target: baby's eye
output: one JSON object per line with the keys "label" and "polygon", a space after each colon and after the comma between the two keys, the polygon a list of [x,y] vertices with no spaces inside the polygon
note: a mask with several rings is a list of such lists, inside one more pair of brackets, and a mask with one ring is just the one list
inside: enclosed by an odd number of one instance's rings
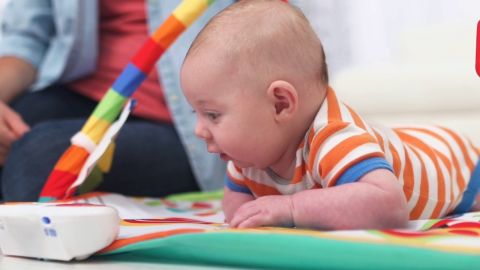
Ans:
{"label": "baby's eye", "polygon": [[218,113],[208,112],[209,113],[205,113],[205,115],[209,120],[214,121],[218,119],[219,115]]}

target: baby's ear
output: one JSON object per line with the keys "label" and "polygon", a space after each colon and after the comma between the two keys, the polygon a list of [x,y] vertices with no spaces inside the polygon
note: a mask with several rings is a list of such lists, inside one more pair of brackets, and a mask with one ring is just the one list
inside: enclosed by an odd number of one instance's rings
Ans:
{"label": "baby's ear", "polygon": [[282,80],[278,80],[271,83],[268,89],[267,93],[269,98],[274,106],[275,112],[275,118],[277,121],[281,121],[289,119],[294,115],[298,108],[298,95],[297,91],[293,85],[288,82]]}

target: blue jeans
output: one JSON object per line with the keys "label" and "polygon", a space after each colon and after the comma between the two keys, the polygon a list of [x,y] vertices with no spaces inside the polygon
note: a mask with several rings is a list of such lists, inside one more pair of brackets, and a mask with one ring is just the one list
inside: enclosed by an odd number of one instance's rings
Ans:
{"label": "blue jeans", "polygon": [[[70,90],[64,86],[54,86],[45,90],[26,94],[15,101],[12,106],[33,129],[13,144],[3,169],[2,176],[2,192],[4,201],[36,201],[45,182],[58,159],[69,146],[71,136],[80,130],[87,118],[93,111],[97,103],[82,96]],[[152,196],[157,197],[175,193],[199,190],[190,167],[188,159],[181,142],[172,124],[155,122],[134,117],[130,117],[121,130],[116,140],[116,148],[112,167],[109,173],[105,174],[102,183],[96,190],[139,196]]]}

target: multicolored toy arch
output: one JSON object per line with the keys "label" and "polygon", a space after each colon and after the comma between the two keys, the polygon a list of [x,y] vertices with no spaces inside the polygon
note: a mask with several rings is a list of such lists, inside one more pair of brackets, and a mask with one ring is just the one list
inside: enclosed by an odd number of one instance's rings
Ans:
{"label": "multicolored toy arch", "polygon": [[[97,147],[122,110],[132,94],[145,79],[147,75],[152,69],[156,62],[182,32],[192,24],[214,1],[210,0],[184,0],[144,44],[142,48],[138,51],[102,99],[79,133],[71,139],[72,144],[60,158],[49,176],[40,196],[40,201],[49,201],[66,198],[74,194],[77,188],[84,179],[79,179],[79,175],[91,154]],[[113,156],[114,144],[108,146],[103,157],[97,164],[102,172],[107,172],[110,168]]]}

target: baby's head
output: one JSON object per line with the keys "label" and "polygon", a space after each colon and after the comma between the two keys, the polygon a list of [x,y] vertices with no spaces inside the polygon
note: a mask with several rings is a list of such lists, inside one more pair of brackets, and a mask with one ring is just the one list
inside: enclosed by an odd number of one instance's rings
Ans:
{"label": "baby's head", "polygon": [[214,17],[199,34],[190,48],[181,71],[181,81],[185,96],[197,113],[197,121],[196,134],[207,142],[208,150],[219,154],[225,159],[233,159],[238,166],[245,167],[253,166],[259,168],[269,167],[283,155],[289,146],[298,142],[310,124],[324,97],[328,81],[327,70],[322,45],[304,15],[297,8],[278,0],[242,0],[232,5]]}

